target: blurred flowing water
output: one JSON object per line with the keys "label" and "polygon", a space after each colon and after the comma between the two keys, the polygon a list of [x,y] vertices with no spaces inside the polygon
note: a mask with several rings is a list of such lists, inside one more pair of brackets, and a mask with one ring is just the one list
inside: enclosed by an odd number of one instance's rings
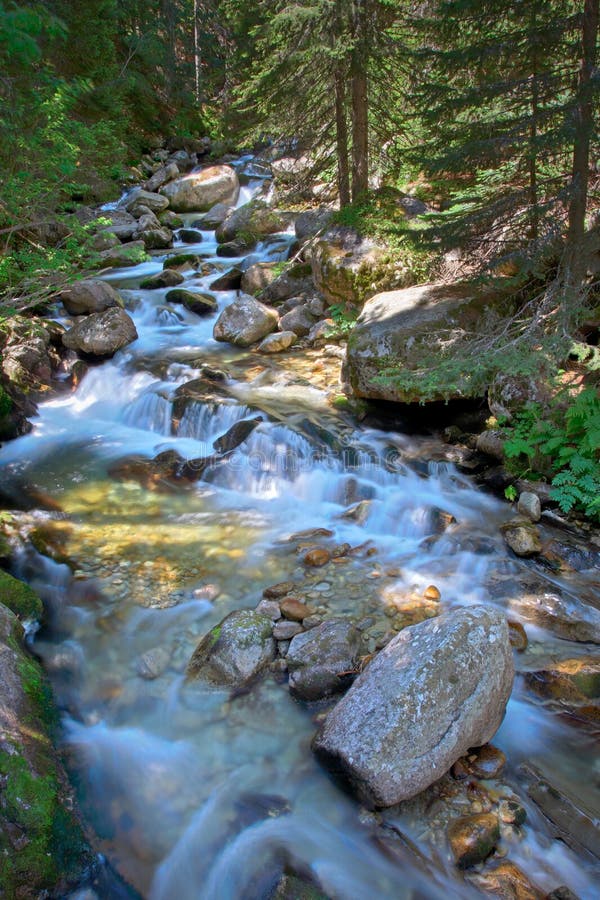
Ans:
{"label": "blurred flowing water", "polygon": [[[521,566],[507,555],[497,526],[506,518],[506,506],[475,488],[453,465],[433,458],[431,441],[359,427],[328,404],[324,391],[294,376],[281,364],[213,341],[214,317],[201,318],[165,300],[166,290],[141,291],[140,280],[161,270],[166,253],[139,266],[107,274],[129,303],[140,338],[112,360],[90,370],[75,393],[42,404],[33,433],[9,444],[0,453],[5,480],[36,485],[57,500],[66,515],[66,555],[75,561],[75,570],[27,551],[19,571],[41,592],[49,610],[49,626],[36,637],[35,649],[45,663],[62,710],[71,771],[101,849],[141,895],[152,900],[256,900],[270,896],[285,871],[316,882],[331,899],[479,896],[454,868],[446,848],[432,853],[426,840],[427,822],[399,808],[382,821],[402,833],[393,850],[381,837],[381,822],[339,789],[311,756],[315,711],[291,700],[285,684],[270,676],[241,697],[184,681],[184,668],[199,638],[229,611],[258,603],[265,585],[295,579],[315,606],[322,595],[330,612],[385,624],[385,596],[439,586],[444,608],[490,601],[493,579],[517,577]],[[596,897],[594,864],[552,837],[549,826],[527,797],[518,765],[533,761],[583,790],[592,806],[599,781],[593,739],[529,700],[519,678],[496,744],[509,756],[508,781],[530,814],[521,842],[510,847],[510,855],[544,891],[565,882],[582,897]],[[189,489],[162,493],[109,477],[109,467],[124,456],[152,457],[169,448],[190,459],[211,455],[213,441],[239,421],[259,414],[264,419],[242,445]],[[307,574],[285,541],[293,531],[330,528],[337,542],[365,548],[333,572]],[[226,393],[188,403],[179,420],[172,415],[178,387],[198,377],[203,362],[230,371]],[[252,260],[282,259],[293,240],[292,231],[255,249]],[[235,164],[250,177],[239,204],[269,188],[267,181],[254,177],[251,158]],[[205,231],[201,243],[184,248],[220,265],[214,233]],[[550,634],[531,629],[534,649],[540,656],[562,652]],[[187,271],[185,288],[205,291],[216,276]],[[153,679],[140,677],[140,662],[148,655],[162,661]],[[341,517],[348,505],[369,500],[360,522]],[[456,519],[456,526],[442,534],[436,523],[440,510]],[[236,292],[218,292],[219,310],[232,301]]]}

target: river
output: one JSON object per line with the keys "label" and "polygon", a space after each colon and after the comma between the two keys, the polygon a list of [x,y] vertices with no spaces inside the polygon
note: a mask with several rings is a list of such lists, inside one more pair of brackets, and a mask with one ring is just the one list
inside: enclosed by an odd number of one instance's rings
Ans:
{"label": "river", "polygon": [[[61,711],[70,770],[85,814],[98,836],[98,848],[139,894],[152,900],[256,900],[269,897],[284,871],[318,884],[327,896],[341,900],[481,895],[455,869],[443,841],[436,841],[434,811],[427,818],[418,802],[374,816],[341,790],[315,760],[309,748],[319,711],[292,700],[283,677],[270,676],[239,697],[185,680],[185,667],[200,637],[233,609],[256,606],[266,586],[288,579],[297,583],[303,599],[324,614],[348,615],[360,622],[371,651],[394,621],[385,612],[390,596],[419,595],[432,582],[440,589],[442,608],[504,600],[490,588],[517,579],[523,565],[507,552],[497,526],[507,518],[507,506],[479,489],[449,461],[435,440],[358,426],[349,414],[329,403],[340,392],[338,358],[296,352],[268,359],[212,340],[214,317],[202,318],[165,302],[166,290],[140,291],[140,280],[161,270],[167,252],[155,252],[150,262],[103,276],[122,291],[140,338],[111,360],[90,369],[76,391],[42,404],[32,433],[3,447],[0,457],[7,478],[36,485],[58,503],[63,513],[36,513],[40,525],[59,536],[71,565],[50,560],[31,550],[21,558],[19,572],[38,588],[49,610],[49,625],[34,637],[34,649],[47,667]],[[527,794],[521,762],[531,763],[571,786],[593,807],[599,778],[593,737],[534,701],[518,676],[505,720],[494,742],[509,758],[502,784],[527,808],[527,824],[505,848],[509,857],[545,892],[565,883],[582,898],[597,897],[597,872],[590,857],[558,840]],[[259,414],[264,420],[224,464],[208,469],[197,485],[155,491],[109,475],[117,461],[132,454],[150,457],[172,447],[188,459],[211,455],[213,442],[235,422]],[[335,542],[357,548],[340,563],[311,571],[302,565],[289,535],[314,527],[332,530]],[[204,400],[189,401],[174,417],[175,390],[202,374],[202,364],[225,371],[229,379]],[[213,232],[204,231],[202,243],[175,247],[204,256],[208,274],[187,270],[184,288],[206,290],[222,262]],[[528,662],[581,654],[581,648],[529,625]],[[247,177],[239,205],[269,188],[249,157],[234,164]],[[251,260],[284,259],[294,238],[292,230],[258,246]],[[361,500],[371,501],[359,522],[342,514]],[[457,521],[447,532],[439,529],[439,509]],[[411,604],[396,614],[396,625],[410,622]],[[232,301],[236,292],[217,292],[220,309]],[[396,834],[394,850],[381,836]]]}

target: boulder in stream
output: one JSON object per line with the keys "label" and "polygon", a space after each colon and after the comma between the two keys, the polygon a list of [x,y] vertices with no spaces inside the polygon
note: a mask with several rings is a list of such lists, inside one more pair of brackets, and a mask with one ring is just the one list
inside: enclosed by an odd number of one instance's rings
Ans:
{"label": "boulder in stream", "polygon": [[264,305],[249,295],[240,294],[235,301],[223,310],[215,324],[213,334],[216,341],[228,342],[241,347],[247,347],[263,338],[277,327],[279,317],[276,311]]}
{"label": "boulder in stream", "polygon": [[196,293],[183,289],[178,288],[168,292],[165,299],[170,303],[181,304],[190,311],[200,316],[209,315],[217,311],[218,307],[216,299],[212,295],[205,293]]}
{"label": "boulder in stream", "polygon": [[178,212],[209,211],[216,203],[234,204],[239,192],[239,183],[235,170],[226,165],[219,165],[210,167],[174,180],[160,188],[160,193],[166,198],[171,209]]}
{"label": "boulder in stream", "polygon": [[331,619],[303,634],[296,635],[291,642],[286,658],[290,674],[289,685],[290,691],[296,698],[311,701],[318,700],[344,691],[350,684],[357,670],[361,644],[361,634],[350,621],[342,619]]}
{"label": "boulder in stream", "polygon": [[68,313],[76,316],[102,312],[107,309],[123,305],[120,295],[108,282],[97,279],[85,279],[71,284],[60,293],[59,298]]}
{"label": "boulder in stream", "polygon": [[469,748],[483,745],[492,738],[502,721],[514,678],[514,667],[506,619],[494,609],[480,606],[448,612],[438,617],[404,629],[375,658],[325,720],[314,741],[314,750],[326,764],[349,780],[362,801],[374,806],[391,806],[416,795],[443,776]]}
{"label": "boulder in stream", "polygon": [[69,349],[75,350],[89,356],[100,357],[111,357],[120,349],[137,339],[138,335],[133,320],[125,311],[119,308],[112,308],[100,313],[93,314],[82,319],[64,334],[62,338],[63,344]]}
{"label": "boulder in stream", "polygon": [[272,636],[273,624],[270,618],[254,610],[244,609],[230,613],[200,641],[187,667],[187,678],[202,679],[223,687],[241,688],[246,686],[271,663],[275,656],[275,642]]}
{"label": "boulder in stream", "polygon": [[223,222],[216,228],[216,237],[220,244],[234,241],[243,235],[251,235],[254,242],[263,236],[283,231],[285,227],[285,223],[277,213],[268,207],[264,201],[253,200],[248,203],[231,211]]}

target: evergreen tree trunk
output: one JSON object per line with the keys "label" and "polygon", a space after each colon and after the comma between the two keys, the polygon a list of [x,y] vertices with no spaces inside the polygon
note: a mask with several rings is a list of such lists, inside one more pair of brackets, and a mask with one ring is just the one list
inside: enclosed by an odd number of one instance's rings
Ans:
{"label": "evergreen tree trunk", "polygon": [[339,201],[342,208],[349,205],[351,201],[348,143],[348,133],[346,115],[346,85],[343,70],[337,69],[335,75],[336,132],[338,180]]}
{"label": "evergreen tree trunk", "polygon": [[352,115],[352,199],[354,203],[368,191],[368,88],[367,67],[368,43],[367,39],[368,17],[367,0],[354,0],[353,13],[353,32],[354,42],[351,65]]}
{"label": "evergreen tree trunk", "polygon": [[584,5],[582,36],[582,56],[579,73],[578,96],[575,114],[575,130],[571,187],[571,194],[568,213],[567,263],[572,284],[579,285],[585,274],[585,262],[582,245],[585,229],[585,218],[587,203],[589,172],[590,141],[594,122],[593,93],[592,80],[596,63],[596,48],[598,35],[599,13],[599,0],[585,0]]}
{"label": "evergreen tree trunk", "polygon": [[194,72],[195,80],[194,84],[195,90],[195,100],[198,105],[200,101],[200,56],[199,43],[198,20],[198,0],[194,0],[193,9],[193,13],[194,21],[193,25],[194,45]]}
{"label": "evergreen tree trunk", "polygon": [[539,115],[538,50],[536,34],[537,26],[537,4],[534,4],[532,11],[531,28],[534,43],[532,48],[531,85],[532,89],[531,98],[531,117],[529,139],[530,144],[529,153],[529,237],[534,240],[538,238],[539,227],[537,164],[538,116]]}

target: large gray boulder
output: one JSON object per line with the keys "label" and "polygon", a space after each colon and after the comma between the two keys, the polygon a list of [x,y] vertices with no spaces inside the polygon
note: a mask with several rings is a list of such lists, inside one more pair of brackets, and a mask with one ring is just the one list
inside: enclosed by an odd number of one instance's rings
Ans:
{"label": "large gray boulder", "polygon": [[140,207],[145,207],[156,213],[161,212],[169,206],[169,200],[160,194],[139,188],[134,188],[128,196],[124,198],[121,205],[126,211],[135,216]]}
{"label": "large gray boulder", "polygon": [[77,316],[101,312],[112,307],[122,306],[121,297],[111,285],[105,281],[93,279],[86,279],[71,284],[60,293],[59,298],[68,313]]}
{"label": "large gray boulder", "polygon": [[282,231],[285,227],[285,223],[277,213],[268,207],[264,201],[254,200],[232,211],[216,230],[216,238],[221,244],[236,240],[241,235],[252,237],[253,242],[264,236]]}
{"label": "large gray boulder", "polygon": [[133,320],[125,311],[119,308],[112,308],[100,313],[93,314],[80,320],[62,336],[63,344],[69,349],[75,350],[87,355],[99,357],[111,357],[120,349],[137,339],[138,335]]}
{"label": "large gray boulder", "polygon": [[475,397],[482,393],[481,386],[473,383],[468,370],[451,386],[441,381],[437,392],[423,398],[416,378],[414,386],[406,387],[384,371],[391,363],[400,374],[434,367],[450,352],[455,352],[462,344],[467,345],[474,331],[482,333],[502,316],[511,310],[513,302],[507,294],[478,290],[470,284],[460,282],[452,285],[429,284],[377,294],[366,303],[348,340],[347,359],[347,377],[355,394],[359,397],[405,403]]}
{"label": "large gray boulder", "polygon": [[199,678],[220,686],[237,688],[245,686],[270,664],[275,656],[275,642],[272,636],[273,625],[271,619],[253,610],[245,609],[231,612],[200,641],[187,667],[187,678]]}
{"label": "large gray boulder", "polygon": [[361,634],[350,621],[338,619],[331,619],[312,629],[296,636],[292,639],[286,658],[289,671],[289,686],[291,694],[300,699],[314,701],[341,692],[348,687],[352,673],[356,671],[361,645]]}
{"label": "large gray boulder", "polygon": [[297,216],[294,224],[296,237],[298,241],[302,242],[308,240],[327,228],[335,212],[331,209],[326,207],[318,207],[318,208],[306,210]]}
{"label": "large gray boulder", "polygon": [[195,172],[171,182],[160,188],[160,193],[167,199],[171,209],[177,212],[207,211],[217,203],[234,204],[239,193],[239,183],[236,173],[231,167],[223,165],[206,168],[199,172]]}
{"label": "large gray boulder", "polygon": [[180,171],[176,163],[172,162],[165,166],[160,167],[150,178],[144,186],[146,191],[151,192],[155,192],[166,183],[178,177]]}
{"label": "large gray boulder", "polygon": [[513,683],[514,668],[506,618],[493,609],[480,606],[447,612],[435,618],[403,630],[382,650],[327,717],[314,741],[314,749],[324,762],[347,777],[362,801],[374,806],[388,807],[416,795],[443,776],[460,757],[473,747],[481,746],[491,740],[502,721]]}
{"label": "large gray boulder", "polygon": [[266,306],[247,294],[240,294],[232,304],[225,308],[216,321],[213,332],[214,339],[221,342],[228,342],[241,347],[247,347],[263,338],[277,327],[278,321],[278,315],[276,311]]}

